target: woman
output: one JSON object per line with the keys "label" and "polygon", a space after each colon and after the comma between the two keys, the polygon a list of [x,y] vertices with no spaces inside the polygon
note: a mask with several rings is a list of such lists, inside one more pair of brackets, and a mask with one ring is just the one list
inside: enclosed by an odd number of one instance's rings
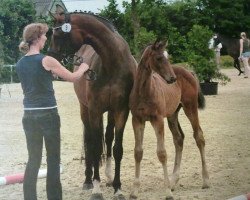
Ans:
{"label": "woman", "polygon": [[83,63],[80,65],[78,70],[72,73],[62,66],[57,60],[52,57],[43,55],[40,52],[43,48],[47,39],[45,34],[47,33],[49,27],[45,24],[37,23],[33,23],[26,26],[23,31],[23,40],[20,44],[19,49],[26,54],[16,63],[16,70],[22,86],[24,96],[23,105],[24,105],[23,126],[26,138],[28,153],[28,161],[25,172],[23,186],[24,200],[36,200],[37,198],[36,189],[37,177],[42,157],[43,140],[44,140],[47,154],[47,178],[46,187],[48,200],[62,200],[62,189],[60,179],[60,118],[58,114],[56,101],[52,82],[54,74],[68,81],[73,82],[77,81],[84,73],[89,68],[87,64]]}
{"label": "woman", "polygon": [[250,74],[249,60],[250,56],[250,42],[248,38],[247,37],[245,32],[243,32],[239,35],[241,36],[240,43],[240,57],[238,57],[242,60],[244,67],[244,76],[245,74],[244,78],[248,78],[248,77]]}

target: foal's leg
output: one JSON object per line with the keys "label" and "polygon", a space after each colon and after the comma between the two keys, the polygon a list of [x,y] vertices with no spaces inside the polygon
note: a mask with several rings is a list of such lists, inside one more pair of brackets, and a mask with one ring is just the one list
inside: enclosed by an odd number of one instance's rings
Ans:
{"label": "foal's leg", "polygon": [[130,195],[130,199],[135,199],[138,197],[140,185],[140,165],[143,155],[143,138],[144,134],[145,122],[143,121],[139,121],[136,117],[132,117],[132,123],[134,131],[135,143],[134,151],[135,165],[135,177],[132,190]]}
{"label": "foal's leg", "polygon": [[198,112],[197,105],[195,104],[190,104],[188,105],[183,105],[183,108],[186,115],[190,121],[194,132],[193,135],[200,152],[202,164],[202,173],[203,183],[202,188],[208,188],[209,186],[209,177],[206,163],[205,158],[205,141],[202,130],[199,123]]}
{"label": "foal's leg", "polygon": [[106,164],[105,173],[107,180],[107,186],[112,186],[113,178],[112,168],[111,164],[112,158],[112,143],[114,139],[114,128],[115,124],[114,121],[113,112],[112,114],[110,110],[108,113],[108,120],[106,130],[105,137],[105,141],[107,148],[107,157]]}
{"label": "foal's leg", "polygon": [[170,183],[168,175],[167,166],[167,155],[165,147],[164,136],[164,118],[162,117],[158,117],[155,119],[150,121],[155,131],[155,132],[157,139],[157,154],[158,158],[162,165],[164,173],[164,181],[166,189],[166,200],[171,200],[173,199],[173,195],[172,195]]}
{"label": "foal's leg", "polygon": [[178,119],[178,113],[181,107],[178,107],[178,109],[176,111],[172,116],[168,117],[168,124],[173,136],[173,139],[175,147],[175,161],[174,166],[173,173],[170,179],[170,181],[171,189],[173,190],[179,179],[180,171],[180,166],[182,157],[183,145],[184,138],[184,134],[180,126]]}

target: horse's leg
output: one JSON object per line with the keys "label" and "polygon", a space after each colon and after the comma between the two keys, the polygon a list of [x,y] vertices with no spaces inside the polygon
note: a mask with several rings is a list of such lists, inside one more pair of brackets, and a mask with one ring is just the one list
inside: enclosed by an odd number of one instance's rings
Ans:
{"label": "horse's leg", "polygon": [[91,133],[89,121],[88,112],[88,108],[82,104],[80,104],[81,119],[83,123],[84,128],[83,137],[83,142],[85,157],[85,177],[86,177],[83,185],[83,189],[85,190],[92,189],[93,187],[92,180],[93,170],[92,172],[93,160],[91,150]]}
{"label": "horse's leg", "polygon": [[206,163],[205,158],[205,141],[202,130],[199,123],[198,112],[197,104],[184,104],[183,102],[183,108],[186,115],[190,121],[193,129],[193,136],[199,149],[201,157],[202,165],[202,173],[203,183],[202,188],[208,188],[209,186],[209,177]]}
{"label": "horse's leg", "polygon": [[239,72],[238,76],[239,75],[240,77],[241,73],[244,73],[241,69],[240,63],[238,58],[234,58],[234,66]]}
{"label": "horse's leg", "polygon": [[172,116],[168,117],[168,125],[172,133],[175,147],[175,161],[174,166],[173,173],[170,179],[170,181],[171,189],[173,190],[179,179],[180,171],[180,167],[181,163],[182,155],[183,148],[184,134],[179,123],[178,118],[178,113],[181,107],[180,105]]}
{"label": "horse's leg", "polygon": [[115,174],[113,182],[113,186],[115,194],[113,199],[125,199],[121,191],[120,171],[122,156],[123,158],[123,136],[124,130],[128,116],[129,112],[129,109],[124,109],[126,110],[114,112],[115,126],[115,141],[113,149],[113,154],[115,161]]}
{"label": "horse's leg", "polygon": [[107,157],[106,164],[105,173],[107,180],[107,186],[112,186],[113,178],[112,168],[111,164],[112,158],[112,143],[114,139],[114,128],[115,124],[114,121],[113,112],[112,114],[110,110],[108,113],[108,117],[106,130],[105,137],[105,141],[107,149]]}
{"label": "horse's leg", "polygon": [[164,136],[164,118],[162,117],[156,117],[155,119],[150,121],[155,131],[155,132],[157,139],[157,154],[158,158],[162,165],[164,174],[164,182],[166,190],[166,200],[171,200],[173,199],[173,195],[172,195],[170,183],[168,175],[167,166],[167,155],[165,147]]}
{"label": "horse's leg", "polygon": [[93,179],[93,187],[92,194],[90,200],[100,200],[104,199],[100,188],[100,180],[99,167],[101,159],[101,156],[103,152],[103,119],[101,111],[99,111],[97,106],[95,106],[95,109],[91,109],[91,112],[89,112],[89,119],[91,130],[91,147],[93,159],[94,174]]}
{"label": "horse's leg", "polygon": [[132,123],[134,132],[135,142],[134,152],[135,164],[135,177],[132,190],[130,195],[130,199],[135,199],[138,197],[140,185],[140,165],[143,155],[143,138],[144,134],[145,122],[139,121],[137,118],[133,117],[132,118]]}

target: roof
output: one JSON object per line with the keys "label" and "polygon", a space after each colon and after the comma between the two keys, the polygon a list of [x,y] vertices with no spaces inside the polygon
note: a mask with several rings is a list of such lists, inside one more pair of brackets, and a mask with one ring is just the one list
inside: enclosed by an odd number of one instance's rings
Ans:
{"label": "roof", "polygon": [[53,13],[54,11],[55,13],[56,5],[58,4],[62,6],[65,10],[67,10],[64,4],[61,0],[32,0],[32,1],[34,4],[36,11],[36,15],[38,16],[42,15],[43,16],[47,16],[49,12],[49,11]]}

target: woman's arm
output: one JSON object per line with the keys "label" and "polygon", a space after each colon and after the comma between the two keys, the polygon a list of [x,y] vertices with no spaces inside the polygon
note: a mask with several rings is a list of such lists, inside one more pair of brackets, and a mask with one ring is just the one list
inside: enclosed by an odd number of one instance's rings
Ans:
{"label": "woman's arm", "polygon": [[85,72],[89,69],[89,67],[86,63],[82,63],[76,71],[72,73],[64,67],[54,58],[50,56],[45,56],[42,61],[42,63],[45,69],[49,71],[52,71],[53,73],[67,81],[72,82],[74,82],[78,80],[84,73]]}
{"label": "woman's arm", "polygon": [[240,39],[240,56],[239,57],[243,56],[242,55],[243,49],[243,39]]}

